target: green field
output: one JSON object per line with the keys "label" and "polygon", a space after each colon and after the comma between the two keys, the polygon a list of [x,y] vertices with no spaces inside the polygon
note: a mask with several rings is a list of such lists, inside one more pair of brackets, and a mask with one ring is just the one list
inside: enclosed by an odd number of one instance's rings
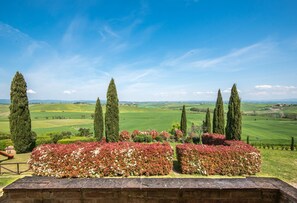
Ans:
{"label": "green field", "polygon": [[[242,103],[243,119],[242,140],[246,140],[246,136],[250,136],[251,143],[278,144],[290,144],[291,137],[297,138],[297,119],[280,118],[279,115],[286,114],[297,115],[296,111],[297,107],[294,105],[281,107],[271,104]],[[30,108],[33,130],[37,133],[38,137],[45,137],[47,133],[54,132],[69,131],[76,133],[79,128],[88,128],[93,132],[93,120],[92,116],[95,106],[94,104],[31,104]],[[145,102],[133,104],[124,104],[120,105],[120,130],[127,130],[131,132],[136,129],[142,130],[153,129],[160,131],[165,130],[169,130],[172,124],[180,121],[181,110],[180,109],[184,103],[178,102]],[[201,125],[205,115],[204,109],[210,108],[213,111],[214,103],[185,103],[187,110],[187,114],[188,126],[190,127],[193,122],[196,125]],[[0,132],[9,133],[9,124],[8,120],[9,112],[9,105],[0,105]],[[202,111],[191,111],[191,108],[196,108]],[[227,104],[225,104],[225,114],[227,111]],[[105,111],[104,105],[102,110]]]}

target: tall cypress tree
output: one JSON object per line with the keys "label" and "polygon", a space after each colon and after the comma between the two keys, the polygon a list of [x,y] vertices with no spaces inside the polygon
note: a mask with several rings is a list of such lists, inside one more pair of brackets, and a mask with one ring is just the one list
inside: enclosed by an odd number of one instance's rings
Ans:
{"label": "tall cypress tree", "polygon": [[119,102],[117,94],[116,86],[113,79],[112,78],[108,87],[107,96],[106,110],[105,117],[105,133],[107,142],[117,142],[119,139],[119,111],[118,102]]}
{"label": "tall cypress tree", "polygon": [[205,128],[207,133],[211,133],[211,126],[210,111],[208,107],[207,109],[205,121]]}
{"label": "tall cypress tree", "polygon": [[97,141],[101,141],[103,136],[104,124],[103,119],[103,115],[101,103],[99,97],[98,97],[96,102],[94,118],[94,134]]}
{"label": "tall cypress tree", "polygon": [[183,105],[182,111],[180,124],[180,128],[183,133],[184,136],[188,135],[187,134],[187,123],[186,112],[185,105]]}
{"label": "tall cypress tree", "polygon": [[224,110],[223,101],[220,89],[218,91],[217,101],[216,102],[216,106],[214,110],[213,117],[213,133],[222,134],[224,134],[225,123],[224,116]]}
{"label": "tall cypress tree", "polygon": [[10,107],[10,112],[9,119],[11,138],[13,142],[15,149],[17,153],[23,153],[31,151],[35,145],[35,139],[34,134],[31,130],[31,121],[28,101],[27,92],[27,86],[24,78],[21,73],[17,72],[14,77],[11,84],[10,101],[11,102]]}
{"label": "tall cypress tree", "polygon": [[240,105],[241,107],[241,100],[240,100],[236,86],[236,84],[234,84],[231,90],[231,93],[229,101],[227,117],[226,134],[226,139],[231,140],[241,140],[241,139],[242,119]]}

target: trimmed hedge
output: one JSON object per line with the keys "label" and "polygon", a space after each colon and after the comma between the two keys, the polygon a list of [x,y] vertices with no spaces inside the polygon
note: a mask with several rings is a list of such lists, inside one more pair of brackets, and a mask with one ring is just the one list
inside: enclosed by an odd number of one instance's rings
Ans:
{"label": "trimmed hedge", "polygon": [[173,151],[170,145],[157,143],[153,144],[144,144],[127,142],[111,143],[94,142],[92,143],[78,143],[65,145],[63,144],[51,144],[39,146],[33,150],[29,163],[35,175],[61,177],[92,177],[115,176],[127,176],[134,175],[138,176],[143,175],[168,175],[173,166]]}
{"label": "trimmed hedge", "polygon": [[180,168],[183,174],[192,174],[196,173],[204,175],[250,175],[255,174],[260,171],[261,161],[261,156],[259,151],[253,147],[241,141],[224,141],[223,145],[206,145],[184,144],[178,145],[176,146],[177,156]]}
{"label": "trimmed hedge", "polygon": [[202,143],[208,145],[224,145],[225,141],[225,135],[219,134],[213,134],[205,133],[204,135],[203,133],[202,139]]}

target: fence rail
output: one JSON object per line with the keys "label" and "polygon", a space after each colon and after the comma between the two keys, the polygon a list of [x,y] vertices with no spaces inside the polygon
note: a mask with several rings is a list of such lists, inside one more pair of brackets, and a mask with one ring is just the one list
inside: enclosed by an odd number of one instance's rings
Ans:
{"label": "fence rail", "polygon": [[[7,174],[15,174],[19,175],[26,172],[30,171],[30,170],[29,166],[28,169],[24,170],[22,170],[20,169],[20,165],[28,165],[28,163],[24,162],[18,162],[14,163],[0,163],[0,175]],[[8,166],[12,166],[10,165],[14,165],[16,166],[15,170],[14,170],[9,167],[8,169]]]}

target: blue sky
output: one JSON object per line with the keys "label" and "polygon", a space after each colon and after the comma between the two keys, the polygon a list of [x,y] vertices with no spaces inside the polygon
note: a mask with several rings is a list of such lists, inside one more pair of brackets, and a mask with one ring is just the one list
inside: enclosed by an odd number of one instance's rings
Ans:
{"label": "blue sky", "polygon": [[16,71],[22,72],[28,84],[28,94],[30,99],[95,100],[98,96],[105,100],[107,87],[111,78],[115,79],[120,100],[131,101],[158,101],[215,100],[219,88],[223,91],[223,100],[228,100],[232,84],[236,82],[242,100],[264,100],[297,98],[297,1],[293,0],[266,1],[258,0],[221,0],[140,0],[122,1],[108,0],[104,1],[42,0],[0,0],[0,98],[9,98],[10,84]]}

